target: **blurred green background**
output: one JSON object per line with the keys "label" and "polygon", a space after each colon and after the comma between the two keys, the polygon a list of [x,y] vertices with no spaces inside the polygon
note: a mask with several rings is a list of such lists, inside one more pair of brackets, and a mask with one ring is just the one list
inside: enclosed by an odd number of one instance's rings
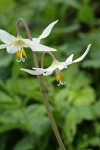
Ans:
{"label": "blurred green background", "polygon": [[[75,58],[77,58],[83,54],[88,44],[92,44],[91,48],[87,56],[82,62],[68,66],[68,69],[63,70],[64,78],[66,85],[58,87],[55,81],[55,75],[44,77],[44,81],[50,105],[62,138],[67,150],[100,150],[100,83],[100,15],[100,0],[29,0],[0,0],[0,28],[16,36],[16,22],[18,18],[22,17],[27,20],[33,37],[38,37],[46,26],[59,18],[59,22],[54,27],[49,37],[41,41],[41,43],[58,49],[54,54],[59,61],[65,61],[68,56],[73,53],[75,54]],[[17,63],[15,54],[13,55],[8,54],[6,50],[0,50],[0,150],[58,150],[59,148],[48,118],[45,108],[43,104],[37,78],[21,71],[20,72],[20,67],[31,69],[34,65],[31,50],[27,49],[26,51],[28,58],[23,64],[23,62]],[[45,67],[48,67],[51,63],[51,58],[47,55],[45,58]],[[22,24],[19,25],[22,32],[23,37],[27,38],[25,30]],[[41,52],[38,52],[37,55],[40,63]]]}

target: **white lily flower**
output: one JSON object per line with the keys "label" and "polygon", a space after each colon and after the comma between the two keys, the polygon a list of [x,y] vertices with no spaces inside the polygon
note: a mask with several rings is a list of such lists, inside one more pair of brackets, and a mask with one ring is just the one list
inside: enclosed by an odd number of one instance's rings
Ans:
{"label": "white lily flower", "polygon": [[3,30],[0,30],[0,40],[6,44],[1,44],[0,47],[0,49],[7,48],[7,52],[10,53],[16,53],[16,54],[19,59],[18,61],[25,61],[25,58],[27,58],[24,48],[30,47],[32,50],[33,51],[56,51],[56,49],[45,46],[41,44],[39,44],[40,40],[41,39],[47,37],[50,33],[53,27],[57,22],[56,20],[55,22],[51,23],[36,40],[36,38],[31,39],[34,41],[28,40],[30,39],[25,39],[20,36],[16,37],[12,35],[11,35],[7,32]]}
{"label": "white lily flower", "polygon": [[86,50],[82,56],[77,59],[73,61],[73,58],[74,54],[72,54],[67,58],[65,62],[60,62],[55,59],[54,61],[53,59],[53,62],[50,67],[49,67],[45,69],[41,68],[32,68],[32,70],[28,69],[21,68],[20,70],[21,70],[33,75],[42,75],[47,76],[51,74],[55,71],[56,75],[56,81],[60,82],[59,83],[59,85],[63,85],[64,83],[63,78],[63,74],[61,72],[62,69],[67,68],[67,66],[73,63],[79,62],[84,59],[84,58],[87,54],[90,48],[91,44],[89,44]]}

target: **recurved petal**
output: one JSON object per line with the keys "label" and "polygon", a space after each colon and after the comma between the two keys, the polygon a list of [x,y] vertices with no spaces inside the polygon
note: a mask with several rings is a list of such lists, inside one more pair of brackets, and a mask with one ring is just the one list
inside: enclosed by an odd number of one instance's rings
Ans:
{"label": "recurved petal", "polygon": [[0,49],[8,48],[6,47],[9,46],[9,44],[1,44],[0,47]]}
{"label": "recurved petal", "polygon": [[44,70],[43,75],[46,76],[51,75],[56,68],[57,67],[53,67],[51,64],[51,66],[45,69]]}
{"label": "recurved petal", "polygon": [[46,70],[47,69],[39,68],[32,68],[32,70],[37,72],[38,75],[43,74]]}
{"label": "recurved petal", "polygon": [[54,71],[50,71],[44,70],[46,71],[42,74],[45,76],[51,75],[53,72]]}
{"label": "recurved petal", "polygon": [[19,47],[14,45],[11,45],[7,47],[7,52],[10,53],[16,53],[19,49]]}
{"label": "recurved petal", "polygon": [[60,70],[64,69],[62,68],[67,68],[66,62],[60,62],[59,65],[54,69],[58,68]]}
{"label": "recurved petal", "polygon": [[33,50],[31,51],[58,51],[56,49],[46,46],[45,46],[41,44],[37,44],[33,42],[34,43],[28,43],[29,47]]}
{"label": "recurved petal", "polygon": [[20,70],[24,71],[32,75],[40,75],[44,74],[42,75],[47,76],[53,73],[53,70],[51,71],[48,70],[48,67],[47,69],[37,68],[32,68],[32,70],[28,69],[21,68]]}
{"label": "recurved petal", "polygon": [[24,71],[32,75],[39,75],[43,74],[44,70],[45,69],[39,68],[32,68],[32,70],[28,69],[20,68],[20,70]]}
{"label": "recurved petal", "polygon": [[72,54],[66,59],[65,63],[66,61],[66,65],[68,65],[72,63],[73,58],[74,54]]}
{"label": "recurved petal", "polygon": [[32,41],[37,44],[40,43],[40,39],[38,38],[32,38]]}
{"label": "recurved petal", "polygon": [[22,40],[26,45],[27,46],[31,48],[33,52],[34,51],[58,51],[56,49],[43,45],[35,42],[28,39],[22,39]]}
{"label": "recurved petal", "polygon": [[3,30],[0,30],[0,40],[3,42],[8,44],[9,43],[10,43],[16,39],[17,38],[11,35],[7,32]]}
{"label": "recurved petal", "polygon": [[39,37],[39,39],[42,39],[47,37],[50,33],[53,27],[58,21],[59,20],[57,20],[53,22],[47,26]]}
{"label": "recurved petal", "polygon": [[92,44],[89,44],[86,50],[82,56],[72,62],[74,63],[79,62],[84,59],[85,55],[86,56],[90,49],[91,45]]}
{"label": "recurved petal", "polygon": [[54,69],[50,67],[45,69],[41,68],[33,68],[31,69],[37,72],[37,75],[44,74],[42,75],[47,76],[51,74],[52,74],[55,69]]}

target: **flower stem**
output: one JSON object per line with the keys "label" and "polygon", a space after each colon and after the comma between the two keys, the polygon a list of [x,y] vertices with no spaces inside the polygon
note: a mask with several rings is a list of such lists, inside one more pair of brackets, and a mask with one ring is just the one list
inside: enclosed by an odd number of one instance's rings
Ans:
{"label": "flower stem", "polygon": [[50,52],[48,50],[47,52],[43,52],[42,56],[41,57],[41,68],[45,67],[44,66],[44,58],[45,54],[49,54],[51,56],[52,60],[56,60],[55,56]]}
{"label": "flower stem", "polygon": [[[49,103],[47,98],[46,91],[44,85],[43,80],[41,75],[39,75],[37,76],[39,83],[41,92],[44,104],[46,108],[50,121],[54,132],[57,140],[59,144],[61,150],[65,150],[65,147],[62,140],[60,135],[56,124],[52,113],[50,109]],[[17,34],[20,35],[20,31],[18,27],[20,22],[22,22],[24,25],[27,32],[28,37],[31,41],[32,39],[32,37],[28,26],[26,21],[22,18],[21,18],[19,19],[18,20],[16,25],[17,29]],[[34,60],[35,67],[38,68],[39,68],[39,66],[36,54],[35,52],[32,52]]]}

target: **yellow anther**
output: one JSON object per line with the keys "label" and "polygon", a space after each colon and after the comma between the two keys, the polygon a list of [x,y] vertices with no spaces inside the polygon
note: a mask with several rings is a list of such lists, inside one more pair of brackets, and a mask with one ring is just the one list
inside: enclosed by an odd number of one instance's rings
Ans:
{"label": "yellow anther", "polygon": [[64,75],[62,73],[58,73],[57,75],[56,73],[56,81],[58,81],[60,83],[65,83],[63,81]]}
{"label": "yellow anther", "polygon": [[18,57],[21,58],[21,54],[18,50],[16,53],[17,58]]}
{"label": "yellow anther", "polygon": [[24,49],[22,49],[21,53],[22,51],[22,57],[23,55],[26,59],[27,57],[26,53]]}
{"label": "yellow anther", "polygon": [[55,79],[56,77],[56,81],[59,81],[59,75],[57,73]]}
{"label": "yellow anther", "polygon": [[17,57],[21,59],[17,60],[18,62],[22,60],[22,61],[26,60],[24,59],[28,57],[27,56],[24,50],[23,48],[21,51],[17,51],[16,54]]}

